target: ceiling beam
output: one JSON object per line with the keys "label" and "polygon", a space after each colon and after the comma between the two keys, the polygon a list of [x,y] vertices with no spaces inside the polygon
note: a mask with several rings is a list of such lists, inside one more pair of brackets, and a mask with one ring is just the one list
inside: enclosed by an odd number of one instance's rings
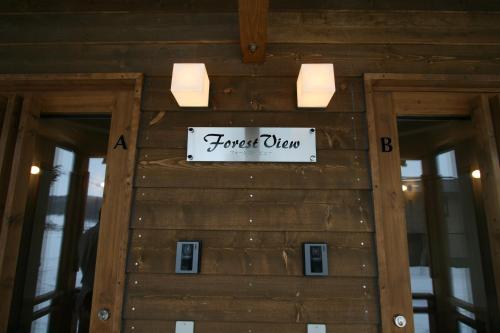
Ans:
{"label": "ceiling beam", "polygon": [[240,44],[244,63],[261,63],[265,61],[267,38],[268,12],[269,6],[269,0],[239,0],[239,15],[240,37]]}

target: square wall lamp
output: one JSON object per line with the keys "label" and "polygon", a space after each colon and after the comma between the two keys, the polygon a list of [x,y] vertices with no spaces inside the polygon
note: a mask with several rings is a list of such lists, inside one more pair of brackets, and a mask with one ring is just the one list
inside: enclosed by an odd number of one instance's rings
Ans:
{"label": "square wall lamp", "polygon": [[334,69],[333,64],[302,64],[300,70],[297,82],[297,102],[299,108],[306,108],[310,107],[323,108],[327,107],[335,92],[335,86]]}
{"label": "square wall lamp", "polygon": [[209,95],[209,89],[210,83],[206,69],[205,64],[201,63],[174,63],[173,68],[171,86],[171,91],[180,107],[208,107]]}

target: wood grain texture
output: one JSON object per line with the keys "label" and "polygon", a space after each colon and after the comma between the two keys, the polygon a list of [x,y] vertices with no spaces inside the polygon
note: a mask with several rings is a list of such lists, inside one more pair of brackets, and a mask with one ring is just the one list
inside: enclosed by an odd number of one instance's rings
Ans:
{"label": "wood grain texture", "polygon": [[[365,84],[365,90],[367,94],[367,112],[369,127],[371,167],[373,186],[373,195],[379,275],[380,298],[382,330],[386,332],[413,332],[413,310],[411,300],[411,293],[408,257],[408,251],[404,204],[401,192],[401,178],[398,136],[396,120],[397,116],[393,107],[391,93],[387,92],[373,93],[371,86],[371,81],[368,77]],[[394,150],[387,153],[381,152],[380,137],[391,137]],[[408,324],[404,329],[397,328],[392,321],[395,314],[402,314],[407,318]]]}
{"label": "wood grain texture", "polygon": [[186,320],[238,322],[238,321],[284,323],[303,323],[314,322],[333,323],[374,324],[378,323],[378,307],[374,301],[370,300],[347,299],[322,301],[317,300],[297,301],[287,301],[262,298],[246,298],[242,299],[222,298],[196,298],[186,297],[181,299],[160,296],[147,298],[139,297],[128,297],[124,310],[124,318],[131,319],[175,320],[179,318]]}
{"label": "wood grain texture", "polygon": [[491,121],[494,135],[495,137],[497,150],[497,155],[500,156],[500,95],[498,94],[494,96],[490,98],[490,99]]}
{"label": "wood grain texture", "polygon": [[328,189],[369,189],[371,185],[368,173],[368,161],[366,152],[341,150],[336,151],[326,150],[317,151],[317,163],[307,164],[294,163],[288,164],[269,163],[265,164],[253,163],[210,163],[186,162],[186,151],[182,149],[141,149],[134,183],[136,187],[199,187],[219,188],[223,187],[236,188]]}
{"label": "wood grain texture", "polygon": [[[500,291],[500,263],[497,257],[500,250],[500,158],[496,140],[492,114],[500,112],[499,105],[495,103],[490,104],[487,96],[483,94],[479,98],[475,106],[471,109],[472,113],[472,118],[476,132],[476,140],[481,174],[480,183],[489,239],[490,249],[492,257],[492,267],[495,289]],[[498,304],[500,304],[500,294],[497,292],[494,304],[497,303],[496,310],[498,312]],[[475,179],[472,181],[476,182],[479,180]]]}
{"label": "wood grain texture", "polygon": [[[175,272],[175,258],[176,240],[183,239],[198,239],[203,242],[202,249],[201,274],[208,275],[258,275],[303,276],[302,244],[306,242],[327,242],[329,246],[329,276],[376,276],[376,262],[371,233],[358,234],[308,233],[221,232],[223,231],[205,232],[196,231],[186,232],[147,230],[135,230],[130,247],[128,271],[146,273],[166,273],[170,274]],[[235,246],[235,240],[241,241]],[[347,239],[342,241],[343,237]]]}
{"label": "wood grain texture", "polygon": [[357,209],[368,214],[372,211],[372,199],[370,190],[299,190],[241,189],[217,189],[161,188],[138,188],[135,193],[135,197],[134,201],[138,204],[189,204],[198,204],[202,203],[209,204],[249,204],[256,203],[279,204],[328,204],[333,206],[340,210],[343,206],[347,211]]}
{"label": "wood grain texture", "polygon": [[106,43],[107,44],[89,45],[80,44],[72,45],[60,44],[16,45],[0,48],[0,73],[51,73],[134,72],[141,72],[148,76],[171,76],[173,63],[180,59],[184,62],[205,62],[209,76],[296,76],[302,63],[334,62],[336,76],[361,76],[365,73],[395,73],[490,74],[500,72],[500,64],[498,57],[500,46],[458,45],[403,45],[347,44],[343,45],[327,44],[268,44],[266,63],[257,65],[241,64],[239,45],[227,44],[189,44],[131,43],[124,44]]}
{"label": "wood grain texture", "polygon": [[468,116],[474,100],[475,101],[477,94],[436,92],[395,92],[392,96],[393,106],[397,114],[403,116],[431,116],[437,114],[449,116]]}
{"label": "wood grain texture", "polygon": [[[253,77],[242,76],[236,77],[214,76],[210,75],[210,92],[209,107],[203,110],[224,111],[297,111],[296,90],[297,77]],[[314,111],[339,112],[365,112],[363,85],[361,78],[336,77],[336,92],[328,107],[314,110]],[[171,77],[148,77],[145,81],[142,111],[186,111],[190,108],[180,108],[170,92]]]}
{"label": "wood grain texture", "polygon": [[[136,76],[134,89],[128,92],[117,92],[117,106],[112,114],[106,161],[106,180],[107,188],[103,201],[99,232],[99,237],[95,275],[95,283],[93,292],[90,331],[97,332],[120,332],[125,280],[125,266],[126,262],[133,178],[134,178],[137,137],[140,115],[140,100],[142,88],[142,76]],[[112,313],[110,320],[104,321],[98,320],[97,312],[103,308],[108,309]],[[116,141],[122,134],[127,143],[127,149],[114,149]]]}
{"label": "wood grain texture", "polygon": [[[11,94],[5,102],[5,107],[2,116],[2,126],[0,130],[0,216],[3,216],[3,212],[6,198],[8,193],[8,186],[10,179],[11,167],[15,146],[15,142],[19,123],[19,119],[22,103],[22,99],[18,96]],[[2,226],[0,224],[0,232]]]}
{"label": "wood grain texture", "polygon": [[371,231],[373,227],[373,221],[369,210],[365,211],[357,204],[346,207],[340,203],[318,204],[283,203],[276,204],[268,203],[227,204],[223,203],[207,204],[202,202],[185,204],[175,203],[168,204],[158,201],[159,202],[136,203],[133,215],[133,226],[139,228],[144,227],[156,229],[181,229],[188,228],[198,230],[230,230],[303,231]]}
{"label": "wood grain texture", "polygon": [[382,44],[445,44],[450,45],[485,44],[494,45],[500,42],[500,29],[497,22],[500,18],[500,13],[484,13],[434,12],[430,15],[425,12],[412,11],[402,16],[401,12],[361,11],[347,11],[343,12],[333,11],[310,12],[303,11],[299,12],[290,12],[274,13],[270,16],[269,29],[269,43],[338,43],[361,44],[365,43]]}
{"label": "wood grain texture", "polygon": [[225,276],[207,275],[192,276],[186,275],[148,274],[132,273],[128,277],[128,297],[141,297],[145,298],[158,296],[175,298],[190,297],[220,297],[237,298],[264,297],[276,299],[303,301],[309,299],[323,300],[351,298],[355,299],[376,300],[378,291],[377,279],[370,277],[362,277],[358,278],[350,277],[346,278],[342,277],[315,278],[263,276],[261,275],[251,276],[223,275]]}
{"label": "wood grain texture", "polygon": [[[179,12],[234,12],[238,11],[237,2],[230,0],[175,0],[171,1],[153,0],[130,0],[125,2],[116,0],[100,1],[92,1],[72,0],[66,1],[62,4],[55,0],[36,1],[24,0],[6,0],[0,4],[0,11],[15,12],[50,11],[56,12],[73,11],[112,11],[161,10]],[[442,0],[437,2],[432,0],[408,1],[403,2],[394,0],[309,0],[306,4],[301,0],[274,0],[270,2],[270,11],[285,11],[306,9],[311,10],[323,10],[327,9],[344,10],[363,9],[418,10],[451,10],[455,11],[464,10],[474,11],[495,10],[500,10],[500,6],[496,0]]]}
{"label": "wood grain texture", "polygon": [[139,148],[162,148],[187,149],[187,127],[194,127],[312,127],[316,128],[316,141],[317,149],[325,150],[330,149],[343,149],[366,150],[368,146],[367,128],[365,114],[351,113],[322,113],[318,112],[312,113],[302,112],[291,115],[269,112],[250,112],[243,114],[236,112],[220,112],[215,113],[202,111],[178,112],[143,112],[141,118],[141,127],[139,137]]}
{"label": "wood grain texture", "polygon": [[[217,13],[199,12],[188,15],[184,13],[159,11],[135,12],[131,11],[113,12],[77,12],[55,13],[0,14],[0,44],[7,45],[27,43],[98,43],[111,42],[115,43],[146,42],[177,43],[223,43],[240,44],[245,60],[254,57],[262,61],[266,53],[266,42],[273,43],[386,44],[473,45],[500,45],[500,29],[497,23],[500,18],[499,12],[468,13],[464,12],[437,12],[408,11],[403,15],[389,7],[387,11],[376,11],[358,10],[354,11],[306,10],[309,5],[304,5],[305,10],[268,13],[269,0],[241,0],[238,13],[221,12]],[[258,48],[252,56],[248,51],[248,44],[252,42],[257,42]]]}
{"label": "wood grain texture", "polygon": [[[304,333],[306,326],[305,324],[297,324],[293,323],[289,324],[281,323],[239,322],[223,322],[197,321],[195,324],[195,330],[202,332],[237,333],[247,333],[251,332],[268,333]],[[126,320],[123,324],[123,330],[127,333],[175,333],[175,321],[145,320]],[[350,333],[354,332],[363,333],[375,333],[379,332],[378,325],[374,324],[329,324],[327,329],[329,333]]]}
{"label": "wood grain texture", "polygon": [[0,331],[6,332],[11,310],[11,305],[21,240],[24,223],[25,209],[28,197],[28,188],[30,177],[30,171],[35,143],[36,128],[40,110],[40,105],[36,99],[29,95],[24,98],[19,120],[18,130],[16,134],[16,139],[15,148],[13,154],[7,193],[2,218],[2,225],[0,235],[0,295],[3,300],[0,305]]}
{"label": "wood grain texture", "polygon": [[[240,40],[240,46],[242,53],[244,63],[261,63],[265,61],[266,53],[269,0],[238,0],[238,4]],[[252,44],[256,49],[251,49]]]}
{"label": "wood grain texture", "polygon": [[[216,229],[220,230],[279,231],[293,230],[304,231],[330,230],[341,231],[373,231],[373,221],[370,191],[353,191],[349,190],[335,191],[316,190],[312,191],[302,190],[236,189],[185,189],[171,188],[167,189],[151,188],[141,188],[136,190],[135,201],[132,218],[132,228],[175,229],[191,228],[198,230]],[[253,223],[248,223],[251,217]]]}

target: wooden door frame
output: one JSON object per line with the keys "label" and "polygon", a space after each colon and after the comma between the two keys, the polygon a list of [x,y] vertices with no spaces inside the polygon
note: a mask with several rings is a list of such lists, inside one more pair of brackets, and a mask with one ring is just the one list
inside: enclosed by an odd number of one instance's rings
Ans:
{"label": "wooden door frame", "polygon": [[[409,270],[409,265],[404,203],[401,187],[400,157],[397,126],[397,116],[441,116],[456,117],[471,116],[475,124],[480,129],[477,140],[487,147],[489,158],[480,165],[483,190],[490,193],[490,203],[485,208],[489,234],[490,250],[493,255],[500,253],[500,174],[497,142],[500,133],[496,133],[497,141],[493,130],[499,126],[493,123],[491,112],[495,112],[497,120],[500,108],[494,110],[494,105],[498,105],[498,94],[500,94],[500,76],[480,75],[433,75],[411,74],[374,74],[368,73],[364,75],[368,125],[377,249],[382,330],[384,333],[393,332],[413,332],[413,314]],[[497,260],[492,262],[497,293],[496,300],[500,304],[500,262]],[[405,328],[398,328],[394,323],[394,317],[400,314],[404,315],[409,323]],[[392,152],[382,152],[382,138],[391,138]]]}
{"label": "wooden door frame", "polygon": [[[119,332],[121,328],[121,319],[125,278],[125,271],[129,229],[138,130],[139,126],[143,75],[139,73],[104,73],[102,74],[78,74],[0,75],[0,94],[9,97],[8,117],[13,117],[16,110],[19,114],[19,125],[12,122],[5,123],[0,139],[0,172],[7,164],[7,160],[12,165],[7,182],[8,186],[0,233],[0,297],[2,301],[0,307],[0,331],[6,332],[11,310],[12,293],[20,243],[20,235],[24,222],[23,218],[34,140],[39,115],[44,113],[57,114],[111,114],[111,124],[107,152],[106,188],[102,210],[91,318],[91,332]],[[108,320],[99,320],[97,314],[100,309],[107,309],[111,313]],[[6,143],[13,142],[9,139],[14,134],[16,139],[15,147],[11,150]],[[115,145],[123,135],[126,145]],[[19,99],[22,99],[22,109],[14,107]]]}

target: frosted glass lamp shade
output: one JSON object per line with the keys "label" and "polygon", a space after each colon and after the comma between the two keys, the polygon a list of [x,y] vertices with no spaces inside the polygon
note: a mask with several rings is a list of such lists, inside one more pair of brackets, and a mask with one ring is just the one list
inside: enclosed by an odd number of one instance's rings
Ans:
{"label": "frosted glass lamp shade", "polygon": [[171,87],[171,91],[180,107],[208,107],[209,93],[209,86],[210,84],[205,65],[202,63],[175,63],[173,67]]}
{"label": "frosted glass lamp shade", "polygon": [[335,88],[334,69],[333,64],[303,64],[302,63],[297,82],[297,95],[298,107],[316,107],[320,108],[327,107],[335,92]]}

